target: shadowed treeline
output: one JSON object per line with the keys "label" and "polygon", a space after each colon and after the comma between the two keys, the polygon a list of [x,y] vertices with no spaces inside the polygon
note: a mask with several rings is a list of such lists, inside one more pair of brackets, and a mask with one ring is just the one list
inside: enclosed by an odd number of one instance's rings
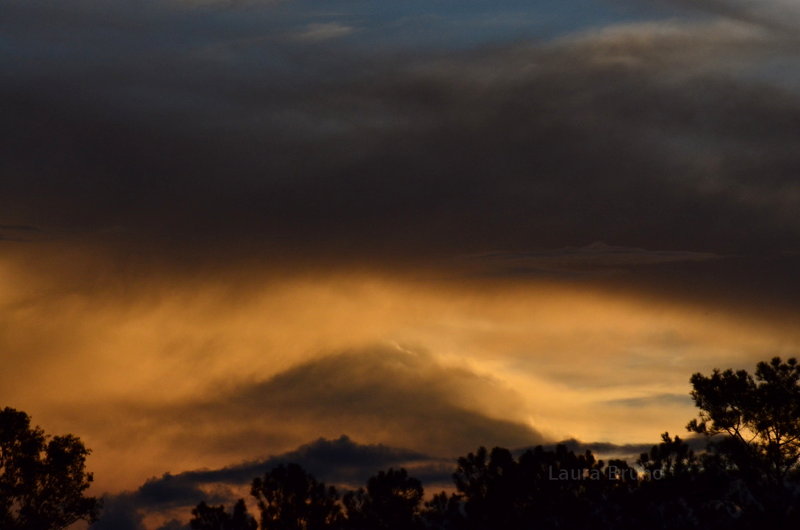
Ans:
{"label": "shadowed treeline", "polygon": [[763,483],[746,481],[750,470],[727,467],[721,454],[695,455],[682,440],[664,435],[664,440],[638,460],[635,467],[622,460],[598,461],[591,452],[576,453],[559,444],[554,451],[538,447],[516,458],[506,448],[480,449],[460,459],[454,476],[456,493],[440,492],[425,502],[422,484],[401,468],[382,471],[370,478],[365,488],[342,493],[320,482],[298,465],[279,466],[254,482],[252,493],[260,512],[258,519],[248,515],[241,499],[230,514],[223,506],[210,506],[202,502],[192,512],[191,530],[319,529],[356,530],[457,529],[612,528],[617,529],[762,528],[765,523],[788,524],[798,522],[797,480],[791,480],[776,489]]}

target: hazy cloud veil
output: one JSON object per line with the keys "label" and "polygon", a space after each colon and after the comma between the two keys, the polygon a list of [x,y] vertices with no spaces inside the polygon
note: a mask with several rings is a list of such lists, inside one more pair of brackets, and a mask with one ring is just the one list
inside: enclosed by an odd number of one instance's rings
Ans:
{"label": "hazy cloud veil", "polygon": [[682,429],[691,412],[687,383],[691,372],[798,350],[800,206],[800,85],[796,3],[786,0],[520,2],[395,2],[339,1],[237,2],[6,0],[0,10],[0,347],[7,369],[0,373],[0,397],[51,429],[78,433],[92,449],[99,491],[110,494],[105,528],[156,527],[205,496],[213,501],[240,494],[249,479],[272,463],[298,458],[325,479],[351,484],[388,465],[408,465],[431,483],[441,481],[450,458],[486,443],[518,448],[568,438],[619,445],[655,442],[660,431]]}

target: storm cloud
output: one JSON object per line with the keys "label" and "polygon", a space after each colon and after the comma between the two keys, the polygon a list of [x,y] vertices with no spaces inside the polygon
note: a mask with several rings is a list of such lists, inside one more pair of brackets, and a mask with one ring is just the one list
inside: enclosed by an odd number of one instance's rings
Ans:
{"label": "storm cloud", "polygon": [[344,489],[355,489],[366,483],[367,479],[383,469],[403,467],[422,480],[427,487],[439,487],[450,482],[455,463],[454,459],[434,458],[418,452],[376,444],[370,445],[360,444],[343,435],[335,440],[320,439],[289,452],[260,460],[217,469],[197,470],[151,478],[135,491],[116,494],[105,499],[107,508],[94,529],[143,528],[143,514],[173,510],[179,507],[186,514],[200,502],[229,504],[245,493],[252,480],[280,465],[296,463],[320,480]]}
{"label": "storm cloud", "polygon": [[102,30],[79,17],[61,17],[65,41],[56,41],[56,32],[30,32],[43,18],[42,12],[15,2],[5,22],[13,43],[36,59],[8,65],[10,77],[4,85],[4,175],[3,211],[7,222],[54,226],[69,233],[114,234],[112,239],[210,250],[216,248],[334,257],[409,253],[414,256],[493,250],[531,250],[598,241],[676,251],[720,251],[793,250],[798,235],[795,143],[800,110],[799,95],[750,72],[768,54],[797,59],[782,36],[733,22],[637,24],[562,38],[545,44],[521,43],[485,50],[380,58],[343,45],[320,51],[297,43],[255,38],[231,59],[208,49],[235,45],[226,34],[253,31],[244,14],[234,9],[217,18],[201,10],[101,10],[109,23]]}
{"label": "storm cloud", "polygon": [[180,510],[200,493],[217,502],[233,491],[203,484],[244,484],[244,476],[284,457],[298,459],[330,481],[355,482],[375,467],[410,462],[433,478],[442,460],[486,444],[518,448],[570,438],[610,441],[592,447],[634,454],[665,429],[681,429],[691,417],[687,380],[693,371],[748,366],[765,354],[795,355],[798,350],[800,239],[800,85],[796,6],[787,0],[629,1],[474,1],[342,2],[6,0],[0,19],[0,348],[6,368],[0,375],[0,400],[30,412],[49,430],[77,432],[94,448],[99,488],[117,495],[104,516],[116,528],[148,526],[147,509]]}

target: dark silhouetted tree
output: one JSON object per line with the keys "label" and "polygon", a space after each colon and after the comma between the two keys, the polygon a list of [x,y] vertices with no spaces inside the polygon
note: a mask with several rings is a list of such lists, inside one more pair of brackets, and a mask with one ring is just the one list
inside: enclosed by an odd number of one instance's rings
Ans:
{"label": "dark silhouetted tree", "polygon": [[729,501],[729,477],[724,473],[718,475],[716,466],[706,469],[701,458],[678,436],[670,437],[669,433],[664,433],[660,444],[653,446],[649,452],[640,454],[637,464],[643,471],[640,486],[626,506],[632,524],[657,519],[656,527],[665,530],[680,530],[722,528],[730,528],[735,521],[732,515],[736,510],[736,504]]}
{"label": "dark silhouetted tree", "polygon": [[495,448],[490,453],[484,448],[459,459],[454,479],[457,490],[463,501],[466,528],[479,530],[499,528],[510,529],[529,529],[534,522],[537,528],[595,528],[598,524],[608,526],[620,516],[612,509],[615,502],[637,485],[637,473],[622,461],[605,462],[596,460],[590,451],[578,455],[561,444],[553,450],[547,450],[539,446],[522,454],[517,462],[507,449]]}
{"label": "dark silhouetted tree", "polygon": [[190,522],[190,527],[194,530],[256,530],[258,526],[257,522],[248,512],[243,499],[241,499],[234,505],[232,513],[228,513],[223,505],[217,506],[210,506],[203,502],[197,505],[192,511],[193,518]]}
{"label": "dark silhouetted tree", "polygon": [[706,459],[708,469],[712,464],[729,473],[729,482],[737,485],[742,504],[737,508],[747,515],[753,514],[764,523],[788,524],[789,519],[796,522],[800,519],[800,495],[797,484],[800,455],[800,366],[793,357],[784,362],[778,356],[767,362],[758,363],[754,377],[744,370],[714,370],[709,377],[696,373],[691,378],[693,400],[700,410],[698,418],[691,421],[687,427],[691,431],[708,436],[711,454]]}
{"label": "dark silhouetted tree", "polygon": [[457,494],[452,494],[448,495],[445,491],[434,495],[432,499],[426,502],[422,513],[422,517],[425,528],[441,530],[455,530],[464,527],[465,523],[464,517],[461,511],[461,496]]}
{"label": "dark silhouetted tree", "polygon": [[696,474],[700,469],[700,460],[686,443],[679,436],[671,437],[667,431],[662,436],[662,443],[654,445],[648,453],[642,453],[636,463],[644,470],[644,480],[661,480],[669,478]]}
{"label": "dark silhouetted tree", "polygon": [[759,464],[767,479],[777,484],[781,484],[791,472],[796,471],[800,454],[800,367],[794,357],[783,363],[778,356],[768,362],[759,362],[754,377],[745,371],[715,370],[709,378],[698,373],[694,374],[691,379],[693,390],[691,394],[700,411],[699,418],[691,421],[688,426],[689,430],[709,436],[724,434],[728,445],[737,446],[735,450],[728,451],[734,464],[749,466]]}
{"label": "dark silhouetted tree", "polygon": [[344,496],[343,503],[346,509],[348,528],[362,530],[410,530],[421,527],[420,512],[424,491],[420,481],[408,475],[407,471],[403,468],[382,471],[368,480],[366,490],[361,488],[355,492],[349,492]]}
{"label": "dark silhouetted tree", "polygon": [[297,464],[280,465],[267,473],[261,478],[257,478],[252,482],[251,493],[256,499],[261,513],[261,527],[265,530],[315,530],[327,528],[338,523],[341,519],[341,508],[338,494],[334,487],[327,487],[316,479]]}
{"label": "dark silhouetted tree", "polygon": [[0,527],[4,530],[57,530],[65,528],[80,520],[95,522],[99,511],[98,499],[84,495],[93,479],[92,474],[85,471],[85,460],[90,452],[77,437],[70,435],[49,437],[38,427],[31,427],[29,417],[26,413],[6,407],[0,413]]}
{"label": "dark silhouetted tree", "polygon": [[490,455],[485,447],[481,447],[476,451],[458,459],[457,469],[453,476],[456,487],[464,502],[464,508],[470,528],[488,528],[495,523],[500,526],[506,526],[511,522],[507,519],[513,516],[516,493],[513,489],[515,481],[516,463],[508,449],[494,448]]}

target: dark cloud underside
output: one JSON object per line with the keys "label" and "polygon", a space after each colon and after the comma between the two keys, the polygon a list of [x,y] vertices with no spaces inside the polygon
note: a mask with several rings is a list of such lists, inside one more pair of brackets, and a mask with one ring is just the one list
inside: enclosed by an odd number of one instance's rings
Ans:
{"label": "dark cloud underside", "polygon": [[[434,263],[453,266],[452,257],[499,251],[527,255],[597,242],[677,256],[723,255],[733,260],[638,260],[620,268],[639,270],[634,279],[618,282],[644,290],[713,299],[733,293],[741,307],[794,306],[800,287],[793,272],[800,238],[797,133],[800,128],[800,94],[763,67],[797,63],[796,42],[784,33],[738,22],[636,24],[609,28],[553,41],[411,57],[398,52],[384,56],[336,43],[312,49],[299,42],[262,34],[236,10],[217,17],[177,10],[106,11],[102,28],[85,17],[64,17],[53,31],[24,32],[22,28],[40,28],[42,12],[14,6],[4,24],[12,47],[3,50],[2,125],[0,208],[3,224],[41,226],[50,241],[80,241],[98,252],[196,266],[227,266],[246,258],[274,264],[354,264],[399,269]],[[529,261],[521,266],[495,263],[488,275],[518,277],[575,274],[573,264],[532,268]],[[26,234],[3,229],[6,247]],[[17,61],[20,50],[31,60]]]}
{"label": "dark cloud underside", "polygon": [[[209,249],[230,243],[250,251],[337,254],[429,254],[494,250],[525,250],[601,241],[666,250],[725,251],[794,250],[798,235],[796,174],[800,165],[795,147],[800,115],[799,95],[717,65],[750,60],[784,49],[780,39],[723,25],[710,33],[699,26],[659,32],[644,28],[546,46],[524,46],[420,60],[394,57],[387,63],[336,47],[322,54],[267,40],[227,61],[208,54],[204,45],[230,45],[218,34],[246,24],[231,16],[207,32],[167,41],[156,51],[151,45],[136,55],[122,53],[129,40],[166,39],[169,26],[103,28],[116,37],[107,44],[120,55],[92,46],[102,30],[90,25],[62,45],[49,34],[31,36],[12,31],[11,41],[36,56],[38,62],[8,65],[3,90],[3,211],[6,222],[42,225],[69,231],[104,233],[139,243]],[[285,72],[275,64],[291,57],[307,64],[310,73]],[[34,24],[22,11],[20,24]]]}

